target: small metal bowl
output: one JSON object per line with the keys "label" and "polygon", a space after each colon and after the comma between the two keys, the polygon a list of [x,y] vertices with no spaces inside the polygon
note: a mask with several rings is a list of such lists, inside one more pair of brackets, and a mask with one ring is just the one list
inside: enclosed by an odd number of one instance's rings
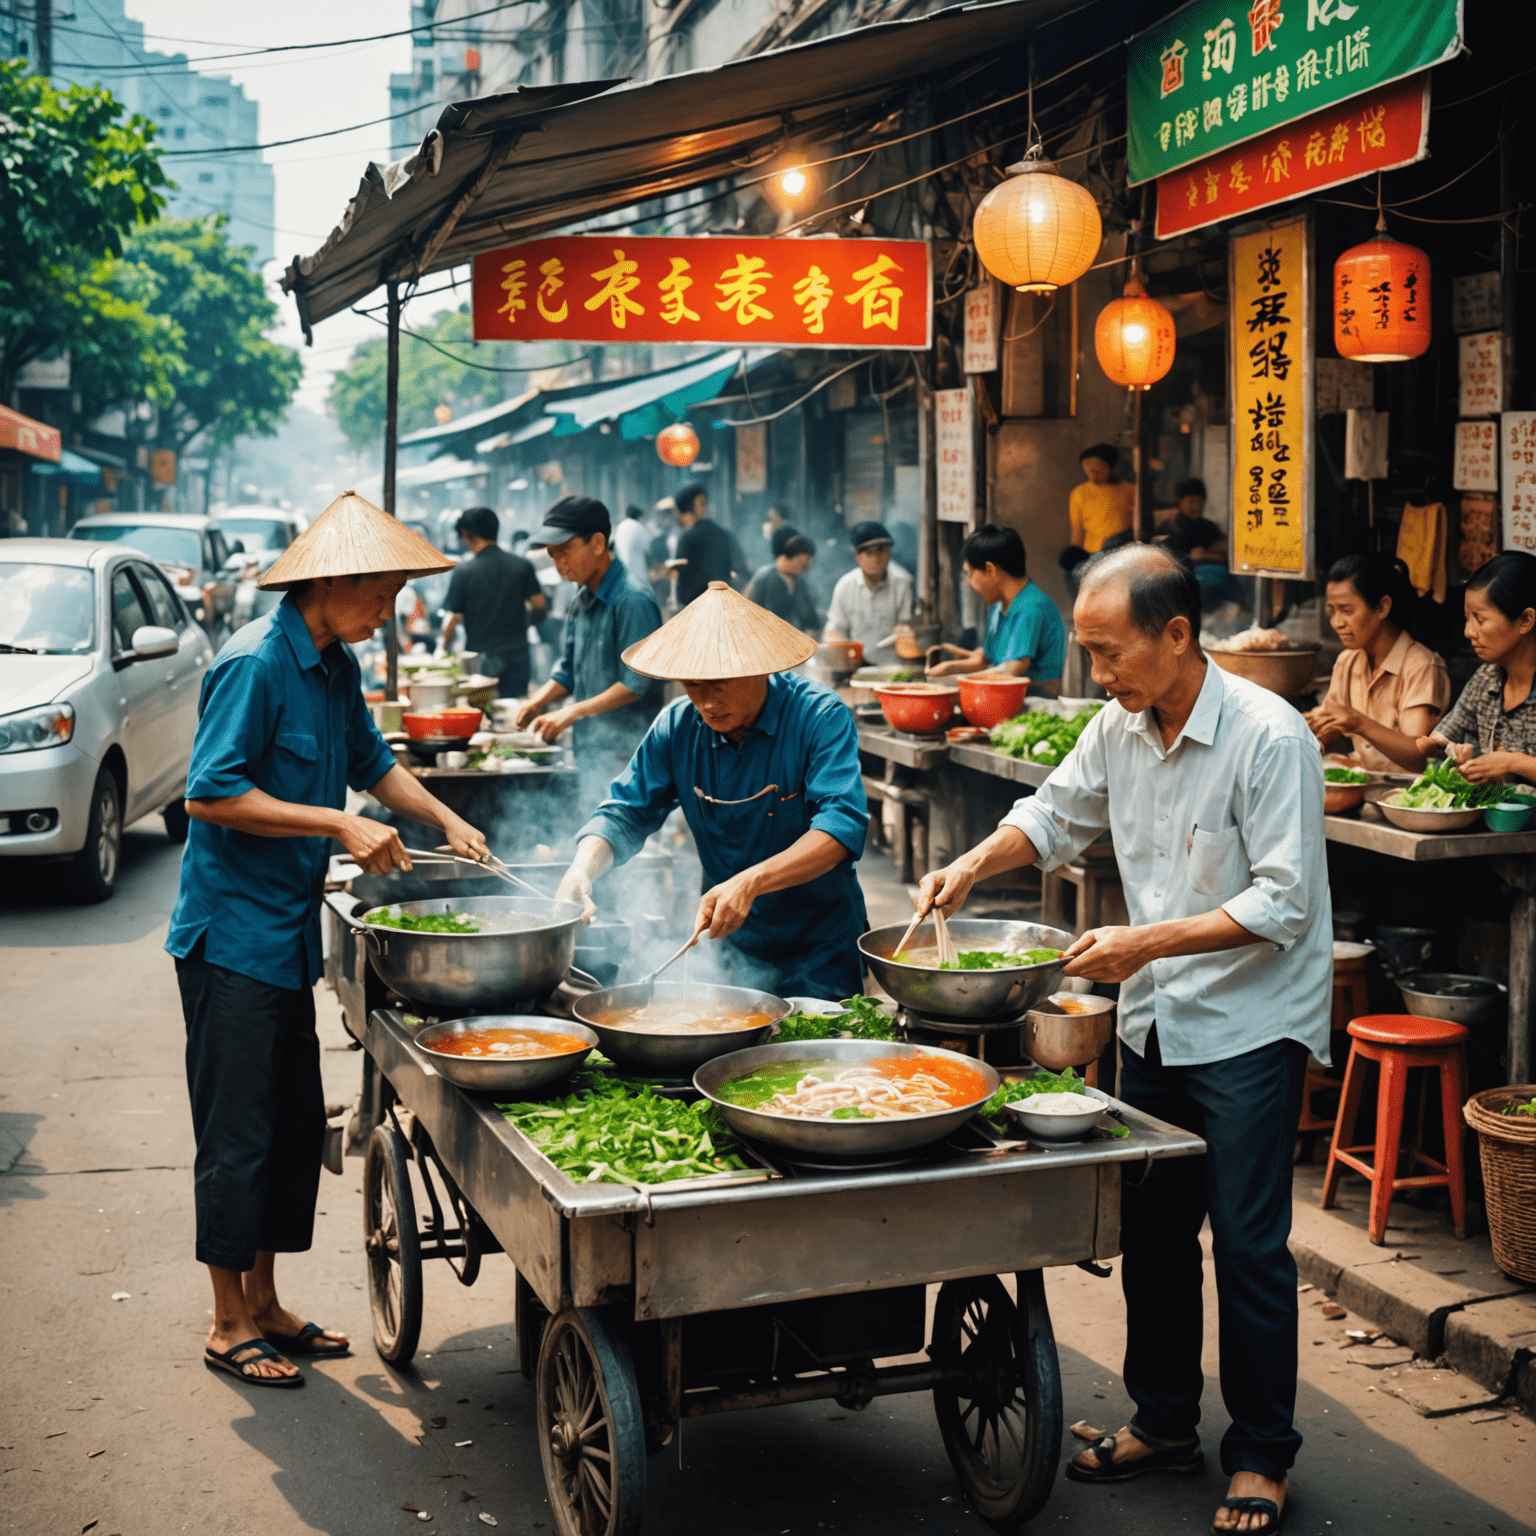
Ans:
{"label": "small metal bowl", "polygon": [[[530,1093],[544,1088],[575,1072],[599,1042],[596,1033],[584,1025],[541,1016],[491,1015],[464,1018],[423,1027],[414,1037],[414,1044],[426,1055],[437,1075],[467,1091],[502,1095]],[[475,1058],[445,1053],[434,1048],[436,1043],[471,1030],[497,1027],[522,1029],[531,1032],[575,1036],[586,1043],[581,1050],[558,1055],[524,1059]]]}
{"label": "small metal bowl", "polygon": [[[596,1033],[604,1053],[626,1074],[677,1081],[688,1081],[699,1067],[715,1058],[761,1044],[779,1020],[793,1011],[785,1000],[751,989],[703,983],[633,983],[586,994],[573,1005],[573,1012]],[[654,1001],[694,1001],[704,1005],[717,1004],[769,1015],[768,1024],[721,1032],[674,1031],[670,1032],[639,1031],[602,1022],[595,1016],[601,1012],[645,1004]]]}
{"label": "small metal bowl", "polygon": [[[1056,993],[1025,1013],[1022,1044],[1031,1060],[1053,1072],[1060,1072],[1069,1067],[1080,1067],[1098,1059],[1112,1038],[1115,1003],[1111,999],[1072,993]],[[1091,1005],[1092,1012],[1074,1013],[1057,1006],[1058,997],[1071,997],[1074,1002]]]}
{"label": "small metal bowl", "polygon": [[[1004,1108],[1009,1117],[1033,1140],[1056,1143],[1078,1141],[1093,1129],[1103,1112],[1103,1108],[1071,1114],[1056,1114],[1033,1111],[1025,1106],[1035,1099],[1046,1095],[1034,1095],[1029,1099],[1007,1103]],[[1084,1096],[1101,1100],[1107,1107],[1107,1097],[1095,1089],[1085,1088],[1081,1091]]]}

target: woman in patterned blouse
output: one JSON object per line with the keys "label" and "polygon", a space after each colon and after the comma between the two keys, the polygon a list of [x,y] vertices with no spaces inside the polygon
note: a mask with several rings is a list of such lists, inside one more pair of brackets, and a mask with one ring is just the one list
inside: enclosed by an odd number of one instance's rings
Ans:
{"label": "woman in patterned blouse", "polygon": [[1532,690],[1536,671],[1536,554],[1508,551],[1487,562],[1469,581],[1465,598],[1466,636],[1483,665],[1472,676],[1455,705],[1432,734],[1417,741],[1420,749],[1435,755],[1447,750],[1466,778],[1475,783],[1490,783],[1513,777],[1536,782],[1536,696]]}

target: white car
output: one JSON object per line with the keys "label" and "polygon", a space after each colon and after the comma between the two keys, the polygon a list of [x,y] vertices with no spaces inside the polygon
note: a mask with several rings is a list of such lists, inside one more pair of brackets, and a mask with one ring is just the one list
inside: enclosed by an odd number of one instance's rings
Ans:
{"label": "white car", "polygon": [[229,545],[239,544],[247,557],[246,568],[236,592],[232,621],[236,629],[272,610],[281,602],[283,592],[260,589],[255,582],[294,541],[308,524],[299,513],[261,505],[224,508],[217,515],[219,525]]}
{"label": "white car", "polygon": [[42,538],[0,540],[0,858],[65,861],[68,887],[82,901],[109,898],[116,884],[124,828],[148,813],[163,809],[168,833],[178,843],[188,834],[183,800],[203,679],[214,649],[157,564],[125,544]]}

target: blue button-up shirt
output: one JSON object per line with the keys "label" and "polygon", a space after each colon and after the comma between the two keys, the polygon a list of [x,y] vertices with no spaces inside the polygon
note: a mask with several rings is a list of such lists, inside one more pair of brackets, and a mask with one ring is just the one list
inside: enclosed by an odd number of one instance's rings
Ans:
{"label": "blue button-up shirt", "polygon": [[577,721],[573,727],[576,754],[617,744],[626,757],[655,718],[661,701],[661,684],[630,669],[621,661],[623,651],[661,627],[661,612],[651,587],[632,579],[623,563],[615,557],[595,594],[584,586],[579,590],[565,622],[563,654],[550,676],[577,702],[592,698],[619,681],[641,698],[597,718]]}
{"label": "blue button-up shirt", "polygon": [[1119,1037],[1140,1055],[1155,1020],[1162,1059],[1172,1066],[1222,1061],[1281,1039],[1295,1039],[1328,1061],[1332,975],[1332,922],[1323,825],[1324,781],[1318,748],[1302,717],[1278,696],[1209,663],[1193,712],[1173,744],[1165,749],[1152,710],[1133,715],[1112,701],[1089,723],[1074,749],[1032,797],[1019,800],[1003,822],[1021,830],[1038,850],[1041,869],[1053,870],[1077,855],[1107,827],[1111,830],[1130,921],[1133,926],[1197,916],[1219,907],[1260,942],[1220,952],[1156,959],[1121,985]]}
{"label": "blue button-up shirt", "polygon": [[605,801],[577,835],[604,838],[620,865],[633,856],[679,803],[696,841],[707,885],[713,886],[788,848],[810,829],[823,831],[845,846],[852,858],[806,884],[758,897],[744,925],[729,941],[756,965],[770,990],[838,999],[861,990],[862,974],[856,940],[869,927],[854,864],[863,851],[868,822],[854,718],[834,693],[798,674],[782,673],[768,678],[765,707],[737,746],[707,726],[687,698],[675,700],[662,711]]}
{"label": "blue button-up shirt", "polygon": [[[236,631],[205,676],[186,792],[188,799],[230,799],[255,787],[284,802],[344,809],[347,787],[360,791],[378,782],[395,763],[364,702],[357,662],[338,641],[320,655],[290,594],[274,611]],[[299,989],[318,980],[323,966],[318,915],[331,839],[311,836],[264,837],[192,820],[166,950],[184,958],[206,934],[205,958],[213,964],[282,988]]]}

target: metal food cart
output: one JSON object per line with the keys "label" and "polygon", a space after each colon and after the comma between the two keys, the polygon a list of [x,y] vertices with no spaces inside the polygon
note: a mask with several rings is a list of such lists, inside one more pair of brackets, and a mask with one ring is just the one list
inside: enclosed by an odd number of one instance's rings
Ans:
{"label": "metal food cart", "polygon": [[[1203,1141],[1110,1101],[1130,1135],[1046,1148],[965,1134],[911,1161],[811,1173],[765,1158],[751,1173],[647,1187],[571,1181],[487,1100],[464,1093],[436,1072],[399,1007],[371,1011],[359,1036],[375,1087],[364,1174],[365,1229],[376,1348],[399,1366],[413,1357],[421,1325],[423,1260],[446,1259],[464,1284],[474,1283],[484,1255],[504,1251],[515,1265],[519,1366],[535,1387],[537,1428],[551,1507],[561,1536],[627,1536],[641,1525],[646,1455],[669,1443],[689,1417],[826,1398],[852,1410],[891,1393],[932,1391],[941,1434],[955,1470],[981,1516],[998,1531],[1017,1532],[1046,1502],[1058,1467],[1062,1426],[1061,1384],[1042,1277],[1047,1266],[1088,1265],[1118,1255],[1121,1176],[1143,1178],[1154,1160],[1203,1153]],[[926,1286],[941,1282],[930,1336],[926,1326]],[[408,1167],[415,1162],[427,1209],[420,1215]],[[874,1364],[920,1353],[920,1363]]]}

